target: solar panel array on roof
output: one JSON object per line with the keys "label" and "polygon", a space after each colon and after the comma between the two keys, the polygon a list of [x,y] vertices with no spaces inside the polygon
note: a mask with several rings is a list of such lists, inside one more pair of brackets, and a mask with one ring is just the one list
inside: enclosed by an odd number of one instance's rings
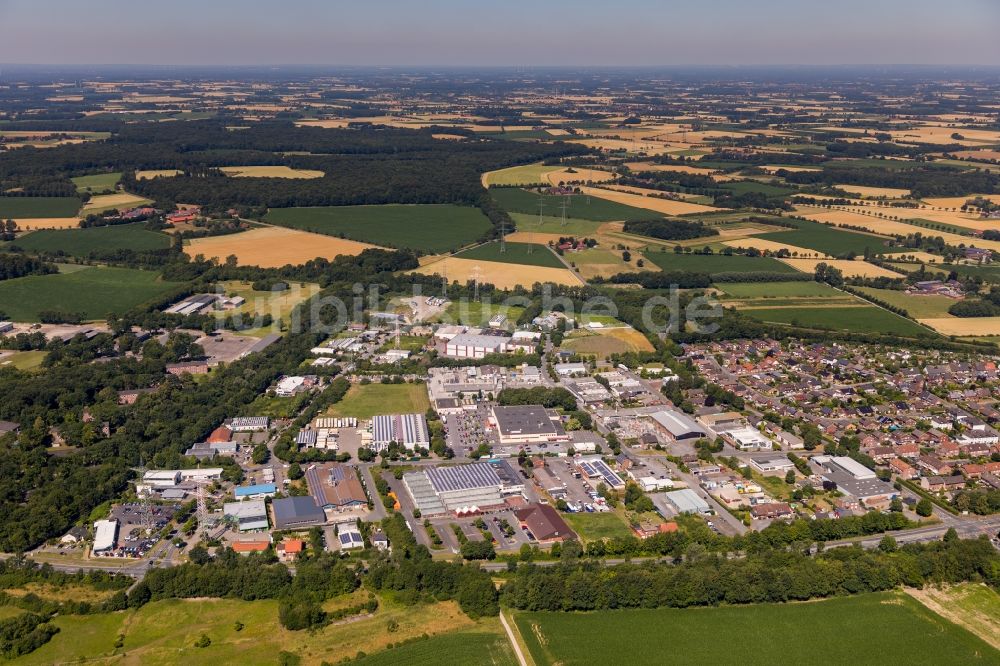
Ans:
{"label": "solar panel array on roof", "polygon": [[451,492],[479,488],[498,487],[502,485],[502,481],[492,466],[486,463],[472,463],[474,464],[451,467],[434,467],[424,470],[434,490],[438,493]]}
{"label": "solar panel array on roof", "polygon": [[350,532],[348,533],[342,533],[338,536],[342,546],[363,545],[363,537],[358,532]]}

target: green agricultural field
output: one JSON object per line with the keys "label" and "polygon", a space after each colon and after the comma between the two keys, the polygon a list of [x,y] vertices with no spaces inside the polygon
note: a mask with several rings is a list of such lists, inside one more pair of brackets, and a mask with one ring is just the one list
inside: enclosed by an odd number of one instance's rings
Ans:
{"label": "green agricultural field", "polygon": [[612,538],[633,536],[633,534],[620,515],[613,512],[585,513],[571,513],[561,514],[567,523],[582,541],[586,542]]}
{"label": "green agricultural field", "polygon": [[123,250],[131,250],[137,252],[168,249],[172,239],[166,234],[146,230],[142,223],[119,225],[81,229],[53,230],[41,230],[29,233],[17,239],[15,243],[18,247],[30,252],[62,253],[70,256],[87,257],[93,252],[101,252]]}
{"label": "green agricultural field", "polygon": [[865,287],[856,287],[859,291],[886,303],[904,309],[910,317],[918,319],[947,317],[949,308],[956,303],[956,300],[945,296],[931,295],[910,295],[902,291],[886,289],[880,289]]}
{"label": "green agricultural field", "polygon": [[176,283],[162,281],[157,272],[129,269],[105,267],[93,267],[73,272],[18,278],[0,282],[0,311],[4,312],[14,321],[32,322],[38,320],[38,313],[45,310],[77,313],[82,313],[87,320],[103,319],[111,312],[121,313],[180,285]]}
{"label": "green agricultural field", "polygon": [[[658,666],[663,664],[708,665],[736,662],[750,666],[768,666],[821,657],[824,664],[860,663],[960,665],[998,663],[1000,653],[984,641],[929,610],[903,593],[891,592],[800,603],[747,605],[709,608],[616,610],[588,613],[539,612],[514,614],[514,622],[536,665],[579,666],[613,662],[625,654],[634,666]],[[737,639],[737,643],[720,637],[728,631]]]}
{"label": "green agricultural field", "polygon": [[714,285],[730,297],[741,298],[824,297],[841,298],[846,295],[842,292],[834,289],[826,284],[813,281],[789,281],[789,282],[723,283]]}
{"label": "green agricultural field", "polygon": [[478,208],[445,204],[407,205],[392,204],[386,205],[341,206],[270,209],[264,219],[268,223],[385,246],[435,252],[456,250],[481,238],[491,229],[491,223]]}
{"label": "green agricultural field", "polygon": [[548,184],[544,174],[558,170],[563,167],[556,165],[547,165],[540,163],[506,168],[486,173],[483,177],[485,185],[510,186],[532,185],[541,183]]}
{"label": "green agricultural field", "polygon": [[92,194],[101,194],[114,192],[122,176],[122,172],[113,172],[111,173],[104,173],[75,177],[71,179],[76,186],[78,192]]}
{"label": "green agricultural field", "polygon": [[766,322],[832,330],[846,330],[859,333],[882,333],[913,337],[922,336],[936,336],[933,332],[917,323],[878,307],[860,305],[845,307],[823,307],[741,308],[741,313]]}
{"label": "green agricultural field", "polygon": [[342,417],[354,417],[366,419],[376,415],[408,413],[425,413],[430,406],[426,384],[389,384],[374,383],[370,384],[354,384],[344,398],[329,409],[326,415]]}
{"label": "green agricultural field", "polygon": [[73,197],[0,197],[0,219],[64,218],[76,216],[82,205],[80,199]]}
{"label": "green agricultural field", "polygon": [[727,190],[735,194],[758,193],[763,194],[768,197],[784,197],[796,191],[794,188],[777,186],[767,183],[763,183],[755,181],[736,181],[719,185],[720,189]]}
{"label": "green agricultural field", "polygon": [[564,268],[564,264],[559,259],[547,246],[541,244],[510,242],[505,243],[505,250],[501,252],[499,242],[490,242],[461,252],[457,254],[456,258],[507,263],[556,268]]}
{"label": "green agricultural field", "polygon": [[[961,276],[976,277],[980,277],[983,281],[995,284],[1000,284],[1000,265],[981,265],[947,264],[941,264],[939,265],[925,265],[929,271],[937,270],[940,271],[954,271]],[[916,270],[915,265],[910,265],[907,270],[911,271]]]}
{"label": "green agricultural field", "polygon": [[592,220],[579,219],[567,217],[565,224],[561,216],[553,215],[543,215],[540,224],[538,214],[520,213],[513,212],[509,214],[516,226],[516,231],[527,232],[536,232],[550,234],[558,234],[562,236],[585,237],[595,235],[603,222]]}
{"label": "green agricultural field", "polygon": [[797,229],[762,234],[756,237],[763,239],[815,250],[835,257],[851,253],[859,256],[864,254],[866,249],[873,253],[896,251],[896,252],[906,251],[898,248],[889,249],[884,245],[885,239],[877,236],[845,230],[817,222],[807,220],[789,219],[788,222],[796,225]]}
{"label": "green agricultural field", "polygon": [[[585,195],[570,195],[566,208],[566,218],[596,221],[610,221],[634,219],[647,219],[658,216],[655,212]],[[499,205],[510,213],[539,214],[539,203],[540,197],[544,203],[542,210],[543,215],[561,218],[563,201],[568,197],[557,195],[541,195],[518,188],[495,188],[490,190],[491,195]],[[553,233],[563,233],[554,229]]]}
{"label": "green agricultural field", "polygon": [[710,274],[729,272],[762,272],[795,274],[800,272],[785,263],[769,257],[752,257],[741,255],[730,255],[714,254],[710,255],[694,254],[678,254],[669,250],[662,252],[650,250],[644,253],[645,258],[665,271],[679,271],[702,272]]}
{"label": "green agricultural field", "polygon": [[517,666],[517,661],[506,635],[474,632],[462,632],[437,636],[406,643],[398,647],[373,654],[351,662],[352,666],[396,666],[403,664],[410,666]]}

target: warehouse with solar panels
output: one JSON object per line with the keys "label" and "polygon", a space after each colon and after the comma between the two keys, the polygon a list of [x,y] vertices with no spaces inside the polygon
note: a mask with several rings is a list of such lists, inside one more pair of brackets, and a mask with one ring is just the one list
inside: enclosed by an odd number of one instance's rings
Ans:
{"label": "warehouse with solar panels", "polygon": [[524,486],[516,472],[504,461],[483,462],[451,467],[433,467],[404,474],[403,481],[417,508],[425,515],[438,515],[446,513],[464,514],[475,513],[503,506],[505,497],[523,492]]}
{"label": "warehouse with solar panels", "polygon": [[425,415],[421,414],[398,414],[396,415],[381,415],[372,417],[372,448],[377,452],[384,450],[393,442],[401,444],[411,451],[417,448],[428,448],[430,443],[430,437]]}

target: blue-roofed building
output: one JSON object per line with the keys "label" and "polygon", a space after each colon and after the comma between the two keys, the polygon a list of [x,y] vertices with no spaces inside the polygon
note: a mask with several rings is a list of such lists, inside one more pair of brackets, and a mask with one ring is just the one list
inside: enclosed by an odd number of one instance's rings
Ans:
{"label": "blue-roofed building", "polygon": [[237,500],[250,499],[261,499],[267,497],[273,497],[277,491],[276,485],[272,483],[270,484],[261,484],[245,486],[239,486],[234,489],[234,495]]}

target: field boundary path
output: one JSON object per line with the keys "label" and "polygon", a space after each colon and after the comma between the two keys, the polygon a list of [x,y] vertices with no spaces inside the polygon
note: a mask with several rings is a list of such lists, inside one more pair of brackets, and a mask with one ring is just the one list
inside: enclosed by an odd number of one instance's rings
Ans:
{"label": "field boundary path", "polygon": [[[499,617],[509,640],[517,657],[520,666],[529,666],[529,663],[526,658],[518,641],[511,627],[502,610],[501,609]],[[533,662],[530,666],[535,666]]]}

